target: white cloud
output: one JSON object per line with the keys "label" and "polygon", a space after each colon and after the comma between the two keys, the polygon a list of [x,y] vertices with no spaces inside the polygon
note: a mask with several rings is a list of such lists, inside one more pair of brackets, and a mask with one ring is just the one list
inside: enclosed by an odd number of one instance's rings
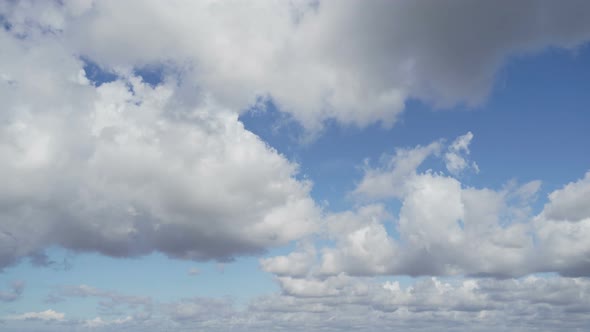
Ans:
{"label": "white cloud", "polygon": [[1,71],[7,70],[14,84],[0,87],[0,93],[10,95],[3,107],[0,129],[0,169],[3,179],[0,219],[0,266],[5,266],[24,256],[33,254],[50,245],[59,245],[73,250],[96,251],[113,256],[133,256],[146,254],[156,250],[173,257],[201,260],[213,259],[226,260],[236,255],[260,253],[270,246],[283,245],[316,230],[320,211],[309,195],[311,182],[297,180],[298,167],[244,128],[236,113],[219,106],[209,98],[196,105],[186,103],[178,96],[179,82],[168,81],[154,87],[144,83],[136,76],[122,72],[118,80],[96,87],[77,77],[84,65],[65,50],[57,48],[60,43],[50,38],[37,46],[30,38],[18,39],[2,29],[0,37],[10,52],[4,53]]}
{"label": "white cloud", "polygon": [[[556,272],[566,275],[585,276],[589,273],[587,258],[590,248],[583,239],[588,235],[587,216],[585,212],[588,176],[551,193],[544,210],[535,217],[532,207],[542,184],[537,180],[522,184],[510,181],[500,190],[464,186],[457,178],[430,170],[418,173],[417,169],[427,156],[440,150],[440,140],[425,147],[419,146],[413,149],[398,149],[395,156],[378,168],[365,168],[365,175],[354,192],[364,198],[397,198],[401,204],[398,216],[390,217],[383,205],[367,205],[354,210],[325,216],[325,235],[334,242],[319,248],[320,260],[296,274],[288,269],[281,270],[279,275],[292,277],[345,274],[366,276],[383,275],[469,275],[502,277],[521,276],[536,272]],[[469,133],[452,142],[449,151],[465,152],[473,135]],[[268,259],[266,261],[280,261],[286,266],[292,263],[291,254]],[[565,220],[554,219],[555,211],[560,211]]]}
{"label": "white cloud", "polygon": [[[586,313],[590,308],[587,301],[590,291],[590,285],[586,279],[554,277],[547,278],[531,277],[520,279],[454,279],[424,278],[403,286],[395,280],[381,281],[368,278],[355,278],[341,275],[324,279],[287,279],[278,281],[283,288],[283,293],[254,299],[245,311],[232,310],[233,314],[225,315],[224,322],[207,322],[206,326],[233,326],[240,331],[251,331],[281,328],[291,331],[325,330],[352,331],[373,331],[386,326],[393,329],[413,331],[429,331],[434,326],[441,331],[473,331],[475,326],[477,331],[496,331],[500,328],[510,330],[533,331],[540,328],[549,331],[563,330],[565,324],[572,329],[585,329]],[[194,329],[202,325],[192,320]]]}
{"label": "white cloud", "polygon": [[285,256],[279,256],[260,259],[260,263],[263,270],[278,275],[297,276],[299,277],[304,276],[311,271],[310,270],[316,261],[317,254],[314,246],[310,242],[302,245],[299,249]]}
{"label": "white cloud", "polygon": [[388,220],[389,216],[382,205],[370,205],[361,207],[356,211],[348,211],[328,216],[326,222],[328,228],[329,236],[335,240],[335,248],[326,248],[322,249],[320,272],[322,274],[336,275],[344,271],[348,273],[360,275],[384,274],[391,270],[391,266],[395,263],[395,256],[397,252],[397,244],[389,235],[383,222]]}
{"label": "white cloud", "polygon": [[384,161],[380,167],[374,168],[365,165],[364,175],[361,181],[354,190],[353,194],[358,197],[375,199],[395,197],[399,198],[404,196],[407,191],[406,185],[408,180],[416,174],[416,169],[430,156],[434,154],[438,154],[441,148],[441,142],[434,142],[424,147],[420,146],[410,149],[397,149],[395,155],[389,158],[383,157]]}
{"label": "white cloud", "polygon": [[[323,120],[332,118],[342,123],[364,126],[377,121],[389,126],[395,122],[409,98],[419,98],[442,108],[462,102],[472,106],[485,99],[498,69],[510,56],[542,51],[548,47],[573,48],[590,39],[590,25],[585,18],[590,8],[584,0],[557,4],[549,1],[526,0],[522,2],[502,1],[484,5],[463,1],[450,2],[372,1],[369,5],[351,1],[271,1],[251,3],[175,1],[171,4],[154,1],[111,1],[68,1],[61,5],[53,2],[4,4],[1,9],[12,26],[13,33],[29,35],[36,28],[53,31],[73,53],[85,55],[111,69],[166,63],[181,69],[185,80],[195,80],[198,87],[233,109],[243,109],[254,102],[257,96],[270,97],[282,110],[290,113],[310,130],[321,128]],[[128,23],[132,12],[133,24]]]}
{"label": "white cloud", "polygon": [[59,312],[49,309],[44,311],[38,312],[27,312],[22,314],[10,316],[7,318],[14,320],[31,320],[54,321],[63,321],[65,317],[64,313]]}
{"label": "white cloud", "polygon": [[[319,129],[324,119],[333,118],[344,124],[393,123],[409,97],[419,98],[441,106],[464,102],[472,105],[485,97],[496,70],[508,55],[541,50],[548,46],[573,48],[590,37],[589,24],[580,13],[588,11],[587,3],[554,4],[547,2],[504,3],[481,6],[469,2],[416,4],[412,2],[375,2],[367,6],[352,2],[294,2],[230,3],[179,1],[164,5],[159,2],[11,2],[0,5],[5,26],[0,32],[3,49],[0,64],[0,95],[3,101],[0,154],[4,190],[0,195],[1,267],[52,245],[119,256],[142,255],[156,250],[177,258],[226,260],[241,254],[259,253],[269,246],[283,245],[317,230],[320,212],[309,195],[311,183],[297,180],[297,167],[242,127],[237,114],[261,96],[270,98],[309,129]],[[404,206],[399,218],[400,236],[422,248],[411,255],[424,258],[446,254],[443,265],[424,272],[488,271],[454,257],[478,236],[463,234],[478,221],[465,219],[464,190],[457,180],[437,174],[416,174],[416,169],[427,156],[440,152],[440,141],[422,148],[399,151],[389,162],[377,169],[368,168],[355,193],[366,198],[400,198]],[[486,243],[493,249],[512,247],[505,270],[521,262],[529,246],[526,227],[517,224],[496,226]],[[357,248],[346,254],[361,261],[369,245],[390,247],[391,238],[378,220],[349,232],[340,242]],[[96,87],[85,77],[80,56],[85,56],[118,75],[116,81]],[[468,133],[453,142],[447,154],[449,171],[459,172],[470,164],[465,158],[472,135]],[[174,75],[166,75],[160,85],[152,87],[133,74],[133,70],[146,65],[171,67]],[[375,269],[385,274],[399,269],[384,263]],[[557,205],[546,211],[551,215],[562,213]],[[398,271],[423,271],[405,266]],[[129,25],[129,12],[134,12],[133,24]],[[501,18],[504,29],[495,29]],[[323,255],[336,260],[335,252]],[[388,254],[374,258],[383,262]],[[512,248],[520,240],[522,249]],[[427,214],[437,212],[440,219]]]}
{"label": "white cloud", "polygon": [[566,220],[574,222],[590,217],[590,187],[590,172],[585,174],[583,179],[568,184],[561,189],[552,192],[549,196],[549,202],[544,209],[546,217],[549,218],[559,220]]}
{"label": "white cloud", "polygon": [[469,132],[464,135],[460,136],[448,147],[448,151],[445,153],[445,157],[446,167],[449,172],[456,175],[459,174],[466,169],[471,168],[477,173],[479,172],[479,166],[474,162],[470,162],[467,157],[470,153],[469,146],[473,137],[473,133]]}
{"label": "white cloud", "polygon": [[590,275],[590,243],[586,240],[590,234],[590,211],[587,206],[590,199],[590,173],[586,173],[585,177],[566,185],[562,188],[549,194],[549,201],[545,206],[541,214],[535,217],[534,223],[539,243],[539,261],[540,269],[546,271],[558,271],[565,275],[584,276]]}
{"label": "white cloud", "polygon": [[[354,190],[353,195],[358,198],[365,199],[402,198],[406,196],[411,189],[407,187],[416,175],[418,167],[422,165],[428,157],[434,156],[439,157],[445,145],[442,140],[431,142],[428,146],[418,146],[408,149],[398,148],[392,157],[384,156],[377,167],[370,167],[368,161],[365,161],[363,177]],[[476,163],[468,160],[469,150],[469,145],[474,136],[471,132],[467,133],[456,138],[447,148],[443,158],[447,169],[452,175],[458,175],[467,168],[471,168],[477,173],[479,169]]]}

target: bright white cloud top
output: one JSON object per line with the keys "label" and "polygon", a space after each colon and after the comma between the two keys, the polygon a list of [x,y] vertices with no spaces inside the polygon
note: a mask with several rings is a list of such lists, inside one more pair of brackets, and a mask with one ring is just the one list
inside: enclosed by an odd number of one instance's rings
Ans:
{"label": "bright white cloud top", "polygon": [[[590,317],[590,164],[579,165],[580,174],[557,174],[545,188],[545,179],[529,179],[521,172],[499,182],[472,180],[487,171],[477,157],[478,132],[470,128],[409,144],[379,141],[380,158],[374,159],[368,151],[358,163],[340,167],[356,167],[360,176],[338,179],[350,189],[333,193],[347,203],[345,209],[335,209],[313,186],[334,186],[327,179],[310,177],[307,170],[341,163],[326,156],[307,162],[247,126],[242,118],[254,111],[279,114],[282,122],[273,133],[306,150],[335,128],[354,129],[360,140],[375,130],[395,132],[414,101],[443,118],[455,108],[481,108],[493,100],[497,78],[511,60],[537,56],[549,50],[573,53],[588,61],[590,3],[583,1],[270,1],[0,1],[0,278],[10,275],[0,290],[0,329],[11,331],[162,331],[166,330],[251,331],[355,331],[410,330],[487,331],[588,330]],[[254,264],[258,274],[228,272],[231,283],[255,284],[265,277],[270,289],[240,302],[215,294],[190,294],[175,299],[157,292],[142,294],[102,283],[50,255],[56,248],[74,255],[88,253],[120,259],[144,259],[159,254],[188,264],[178,274],[196,284],[208,274],[205,263]],[[55,282],[21,272],[29,262],[57,278]],[[105,272],[125,280],[126,274],[104,265]],[[281,130],[290,124],[300,129],[296,138]],[[499,144],[507,144],[500,127],[492,129]],[[582,150],[563,163],[585,162]],[[329,151],[353,149],[333,141]],[[95,301],[91,310],[67,306]],[[416,127],[408,137],[420,136],[429,129]],[[581,123],[589,119],[585,114],[576,114],[571,121]],[[263,127],[277,126],[267,120],[259,120]],[[216,274],[224,274],[224,265],[219,265]],[[528,135],[549,135],[539,130]],[[179,282],[172,277],[161,284]]]}

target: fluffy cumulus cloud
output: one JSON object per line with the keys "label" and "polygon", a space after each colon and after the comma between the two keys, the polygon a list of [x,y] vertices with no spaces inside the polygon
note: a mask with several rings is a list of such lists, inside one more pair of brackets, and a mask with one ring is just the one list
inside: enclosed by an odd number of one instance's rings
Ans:
{"label": "fluffy cumulus cloud", "polygon": [[[571,48],[590,38],[590,25],[585,18],[590,8],[584,1],[570,1],[558,4],[548,1],[527,1],[516,4],[510,1],[479,4],[468,1],[441,2],[377,1],[369,5],[354,1],[275,1],[251,3],[177,1],[171,5],[153,1],[122,4],[118,1],[101,1],[72,19],[64,18],[63,27],[70,43],[83,53],[91,55],[100,63],[123,66],[170,61],[193,64],[194,76],[199,77],[199,85],[235,107],[242,107],[252,101],[255,95],[267,96],[310,128],[317,128],[323,119],[333,118],[343,123],[363,125],[378,121],[391,125],[403,109],[405,100],[411,97],[421,98],[442,107],[458,103],[476,104],[483,99],[491,86],[495,72],[507,56],[535,51],[548,46]],[[130,7],[135,12],[133,24],[128,24]]]}
{"label": "fluffy cumulus cloud", "polygon": [[479,167],[478,169],[477,163],[473,162],[470,163],[467,157],[470,153],[469,146],[470,143],[473,138],[473,134],[469,132],[464,135],[459,137],[449,146],[448,150],[445,154],[445,158],[446,166],[447,170],[453,174],[460,174],[464,169],[472,168],[475,172],[479,172]]}
{"label": "fluffy cumulus cloud", "polygon": [[590,172],[585,174],[583,179],[568,184],[561,189],[552,192],[549,196],[549,202],[544,209],[546,217],[551,219],[569,221],[574,223],[590,217],[590,204],[588,204],[588,200],[590,197]]}
{"label": "fluffy cumulus cloud", "polygon": [[297,250],[285,256],[279,256],[262,259],[260,261],[262,268],[267,271],[278,275],[297,276],[306,276],[315,262],[317,254],[312,243],[307,243]]}
{"label": "fluffy cumulus cloud", "polygon": [[416,175],[416,170],[428,157],[439,153],[441,149],[441,142],[434,142],[424,147],[419,146],[412,149],[398,149],[393,157],[384,157],[382,164],[378,167],[370,167],[367,160],[364,170],[365,173],[361,181],[353,192],[355,196],[373,199],[387,198],[394,197],[398,198],[404,196],[406,192],[406,183],[408,178]]}
{"label": "fluffy cumulus cloud", "polygon": [[535,228],[541,245],[540,252],[545,270],[549,271],[558,270],[567,275],[590,276],[590,245],[586,239],[590,234],[590,211],[588,207],[590,200],[590,173],[586,173],[585,177],[569,184],[560,189],[553,192],[549,195],[549,201],[545,206],[542,213],[535,218]]}
{"label": "fluffy cumulus cloud", "polygon": [[[532,208],[542,183],[538,180],[520,184],[509,182],[501,189],[479,188],[465,185],[456,177],[458,169],[448,166],[448,153],[466,152],[473,135],[470,131],[445,146],[442,140],[421,147],[399,149],[392,158],[382,158],[381,164],[374,167],[365,165],[364,175],[353,192],[355,198],[376,200],[373,204],[361,205],[356,209],[326,216],[322,234],[331,241],[321,247],[295,251],[291,254],[261,260],[262,268],[279,276],[303,277],[333,276],[342,273],[357,276],[393,275],[461,275],[507,277],[516,277],[538,272],[555,272],[569,276],[590,276],[588,261],[590,248],[584,240],[589,234],[588,193],[589,175],[549,194],[549,201],[538,215],[534,215]],[[428,156],[438,157],[449,173],[427,169],[419,172],[419,168]],[[392,200],[401,204],[396,216],[388,212],[386,204]],[[300,266],[302,257],[306,258],[307,273],[291,270],[285,267]],[[437,153],[446,149],[446,154]]]}
{"label": "fluffy cumulus cloud", "polygon": [[121,69],[114,81],[102,84],[90,82],[84,69],[85,63],[63,46],[63,38],[56,31],[46,31],[44,21],[38,21],[39,28],[26,18],[20,28],[18,7],[12,15],[3,18],[11,28],[0,29],[0,41],[3,46],[0,64],[0,93],[3,99],[0,127],[0,159],[3,188],[0,199],[0,266],[5,266],[26,255],[36,255],[47,246],[58,245],[74,250],[96,251],[113,256],[134,256],[159,251],[173,257],[201,260],[211,259],[228,260],[236,255],[258,253],[270,246],[285,244],[314,230],[319,212],[309,194],[311,182],[297,179],[298,167],[244,128],[236,113],[206,98],[194,105],[183,99],[181,81],[167,81],[154,86],[144,82],[131,72]]}
{"label": "fluffy cumulus cloud", "polygon": [[[364,175],[354,192],[354,197],[376,201],[371,204],[361,204],[354,210],[327,215],[321,233],[328,239],[311,247],[302,245],[290,254],[261,260],[261,267],[275,274],[282,294],[256,300],[251,308],[269,310],[294,321],[293,312],[298,312],[297,322],[306,329],[319,329],[327,326],[339,330],[375,330],[382,326],[421,331],[436,327],[452,330],[515,330],[534,330],[541,326],[548,331],[567,328],[585,330],[588,322],[588,286],[590,249],[585,240],[589,235],[589,215],[586,208],[590,200],[588,174],[550,193],[547,202],[538,214],[532,212],[542,182],[536,181],[520,184],[510,181],[500,189],[478,188],[463,184],[454,169],[448,167],[448,153],[466,150],[474,135],[469,132],[446,145],[442,139],[426,146],[398,149],[393,157],[382,158],[381,163],[373,168],[365,164]],[[428,157],[438,158],[440,167],[448,172],[418,169]],[[383,275],[452,276],[415,278],[409,285],[407,279],[382,281]],[[299,264],[302,257],[306,257],[307,274],[282,268]],[[388,202],[398,200],[400,207],[397,214],[388,213]],[[550,272],[550,275],[536,276],[538,272]]]}

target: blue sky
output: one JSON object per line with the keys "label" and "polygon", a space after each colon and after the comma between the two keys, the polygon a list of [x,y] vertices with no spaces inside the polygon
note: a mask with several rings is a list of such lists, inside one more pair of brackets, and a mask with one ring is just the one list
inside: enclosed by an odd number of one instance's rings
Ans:
{"label": "blue sky", "polygon": [[408,330],[487,331],[586,330],[590,324],[590,155],[587,151],[590,140],[590,50],[590,7],[584,2],[502,1],[494,4],[460,1],[420,2],[321,1],[236,3],[226,2],[9,1],[0,4],[0,128],[0,272],[0,329],[8,331],[228,331],[343,331]]}

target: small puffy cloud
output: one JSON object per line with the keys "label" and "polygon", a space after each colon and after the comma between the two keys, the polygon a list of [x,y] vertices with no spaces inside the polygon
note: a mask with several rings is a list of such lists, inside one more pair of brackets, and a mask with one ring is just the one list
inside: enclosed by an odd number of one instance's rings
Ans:
{"label": "small puffy cloud", "polygon": [[381,165],[375,168],[371,168],[366,164],[364,170],[364,176],[353,192],[356,197],[375,199],[397,197],[403,197],[407,190],[406,183],[410,178],[416,174],[416,169],[430,156],[439,152],[441,148],[441,142],[434,142],[426,146],[418,146],[411,149],[397,149],[395,155],[389,158],[384,157]]}
{"label": "small puffy cloud", "polygon": [[340,293],[337,289],[330,287],[330,285],[325,282],[320,280],[300,278],[284,277],[280,277],[279,282],[284,293],[290,295],[300,297],[326,297],[338,295]]}
{"label": "small puffy cloud", "polygon": [[196,276],[200,274],[201,272],[198,268],[194,267],[188,270],[188,274],[191,276]]}
{"label": "small puffy cloud", "polygon": [[285,256],[278,256],[260,259],[260,264],[263,270],[280,276],[286,275],[287,276],[295,276],[299,277],[304,276],[309,273],[312,267],[316,263],[317,257],[316,259],[317,254],[315,248],[312,244],[307,243],[303,245],[297,250]]}
{"label": "small puffy cloud", "polygon": [[471,168],[477,173],[479,172],[479,168],[475,162],[471,162],[467,159],[470,152],[469,147],[470,142],[473,138],[473,134],[469,132],[464,135],[458,137],[455,141],[450,144],[447,151],[444,156],[445,161],[447,170],[452,174],[456,175],[459,174],[466,169]]}
{"label": "small puffy cloud", "polygon": [[389,157],[382,157],[380,164],[376,167],[371,167],[365,161],[363,177],[352,193],[356,198],[367,199],[402,198],[412,189],[408,187],[410,181],[416,176],[418,167],[421,166],[428,157],[435,156],[443,159],[447,169],[454,176],[458,175],[466,169],[471,168],[477,173],[479,169],[476,163],[468,160],[469,151],[469,145],[474,136],[470,131],[456,138],[452,143],[447,146],[444,156],[439,156],[445,146],[442,139],[431,143],[426,146],[418,146],[408,149],[398,148],[393,156]]}

